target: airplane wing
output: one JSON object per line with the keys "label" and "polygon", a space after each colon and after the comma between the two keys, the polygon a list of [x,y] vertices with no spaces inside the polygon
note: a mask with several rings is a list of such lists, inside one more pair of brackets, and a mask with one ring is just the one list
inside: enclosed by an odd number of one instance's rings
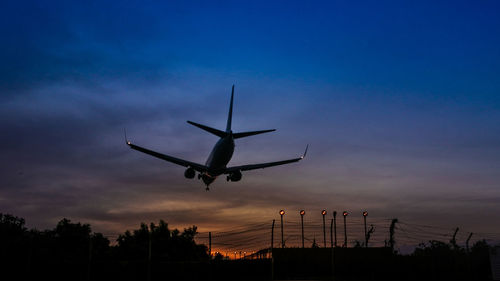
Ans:
{"label": "airplane wing", "polygon": [[300,161],[301,160],[306,156],[308,148],[306,145],[306,149],[303,155],[297,158],[279,161],[273,162],[264,163],[256,164],[245,165],[229,167],[224,171],[224,174],[226,174],[237,171],[244,171],[257,169],[261,169],[269,167],[287,164]]}
{"label": "airplane wing", "polygon": [[174,157],[156,152],[139,146],[133,144],[129,141],[126,141],[126,143],[129,147],[133,149],[150,155],[164,160],[170,162],[186,167],[191,167],[195,170],[199,172],[203,172],[207,170],[207,166],[185,160]]}

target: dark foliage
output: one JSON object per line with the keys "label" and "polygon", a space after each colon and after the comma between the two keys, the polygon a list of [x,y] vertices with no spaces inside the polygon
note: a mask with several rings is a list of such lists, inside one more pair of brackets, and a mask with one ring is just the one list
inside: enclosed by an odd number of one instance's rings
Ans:
{"label": "dark foliage", "polygon": [[118,244],[114,249],[114,256],[119,259],[128,260],[143,260],[149,258],[149,249],[151,246],[151,259],[163,261],[195,261],[208,260],[207,247],[204,245],[197,245],[194,240],[197,233],[196,225],[186,229],[181,233],[176,229],[172,231],[168,228],[168,224],[161,220],[158,225],[151,223],[149,227],[145,224],[141,224],[140,228],[132,232],[128,231],[118,237]]}
{"label": "dark foliage", "polygon": [[40,231],[35,229],[29,230],[25,227],[25,220],[12,215],[0,213],[0,262],[7,269],[2,272],[24,273],[25,278],[41,276],[51,276],[57,279],[64,279],[67,272],[78,273],[75,279],[85,280],[90,276],[92,267],[103,263],[112,264],[117,261],[132,262],[138,262],[134,266],[150,262],[207,261],[208,257],[206,245],[197,245],[194,240],[197,233],[196,225],[186,229],[181,233],[178,229],[170,230],[166,222],[162,221],[157,225],[151,223],[149,227],[143,223],[139,229],[120,235],[115,246],[111,246],[109,240],[100,233],[93,233],[89,224],[74,223],[65,218],[58,222],[55,228],[51,230]]}

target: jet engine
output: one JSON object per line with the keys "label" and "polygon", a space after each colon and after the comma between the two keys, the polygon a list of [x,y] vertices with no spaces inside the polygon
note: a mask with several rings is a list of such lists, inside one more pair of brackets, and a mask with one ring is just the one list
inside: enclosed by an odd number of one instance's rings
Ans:
{"label": "jet engine", "polygon": [[227,176],[227,181],[231,181],[235,182],[240,181],[242,177],[242,173],[240,171],[236,171],[231,173]]}
{"label": "jet engine", "polygon": [[195,176],[195,170],[193,168],[189,167],[188,170],[187,168],[184,174],[185,177],[189,179],[193,179]]}

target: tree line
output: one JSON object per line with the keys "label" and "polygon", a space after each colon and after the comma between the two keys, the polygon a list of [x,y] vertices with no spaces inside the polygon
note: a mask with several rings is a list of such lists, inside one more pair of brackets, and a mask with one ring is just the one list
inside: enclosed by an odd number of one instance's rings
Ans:
{"label": "tree line", "polygon": [[162,220],[157,224],[153,223],[147,224],[141,223],[140,227],[132,231],[127,231],[119,236],[115,245],[111,245],[110,240],[100,233],[92,232],[90,224],[75,223],[65,217],[59,221],[54,229],[47,230],[27,229],[24,219],[13,215],[0,213],[0,256],[3,261],[15,262],[23,264],[41,262],[71,262],[80,263],[92,260],[109,260],[140,261],[151,259],[158,261],[208,261],[208,251],[205,245],[196,243],[194,239],[197,233],[197,227],[193,226],[185,229],[181,232],[177,229],[170,229],[167,223]]}

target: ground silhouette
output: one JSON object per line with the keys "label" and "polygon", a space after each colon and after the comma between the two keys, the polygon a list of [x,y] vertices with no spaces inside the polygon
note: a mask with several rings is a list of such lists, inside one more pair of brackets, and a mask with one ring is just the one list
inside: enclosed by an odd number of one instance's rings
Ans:
{"label": "ground silhouette", "polygon": [[210,257],[206,245],[196,243],[197,227],[193,226],[181,231],[169,228],[167,223],[162,220],[158,223],[140,224],[139,229],[123,232],[113,244],[103,234],[93,232],[89,224],[75,223],[65,217],[59,221],[54,229],[46,230],[27,229],[23,218],[0,213],[0,259],[2,277],[6,280],[35,280],[40,279],[63,280],[268,280],[275,278],[288,279],[307,278],[345,280],[491,280],[489,254],[492,249],[484,240],[474,243],[472,247],[461,247],[453,239],[447,242],[433,240],[419,245],[411,255],[402,255],[395,251],[396,238],[392,227],[388,247],[364,247],[361,241],[357,247],[319,248],[314,241],[311,248],[296,248],[274,249],[274,261],[269,259],[249,260],[228,260],[220,254]]}

